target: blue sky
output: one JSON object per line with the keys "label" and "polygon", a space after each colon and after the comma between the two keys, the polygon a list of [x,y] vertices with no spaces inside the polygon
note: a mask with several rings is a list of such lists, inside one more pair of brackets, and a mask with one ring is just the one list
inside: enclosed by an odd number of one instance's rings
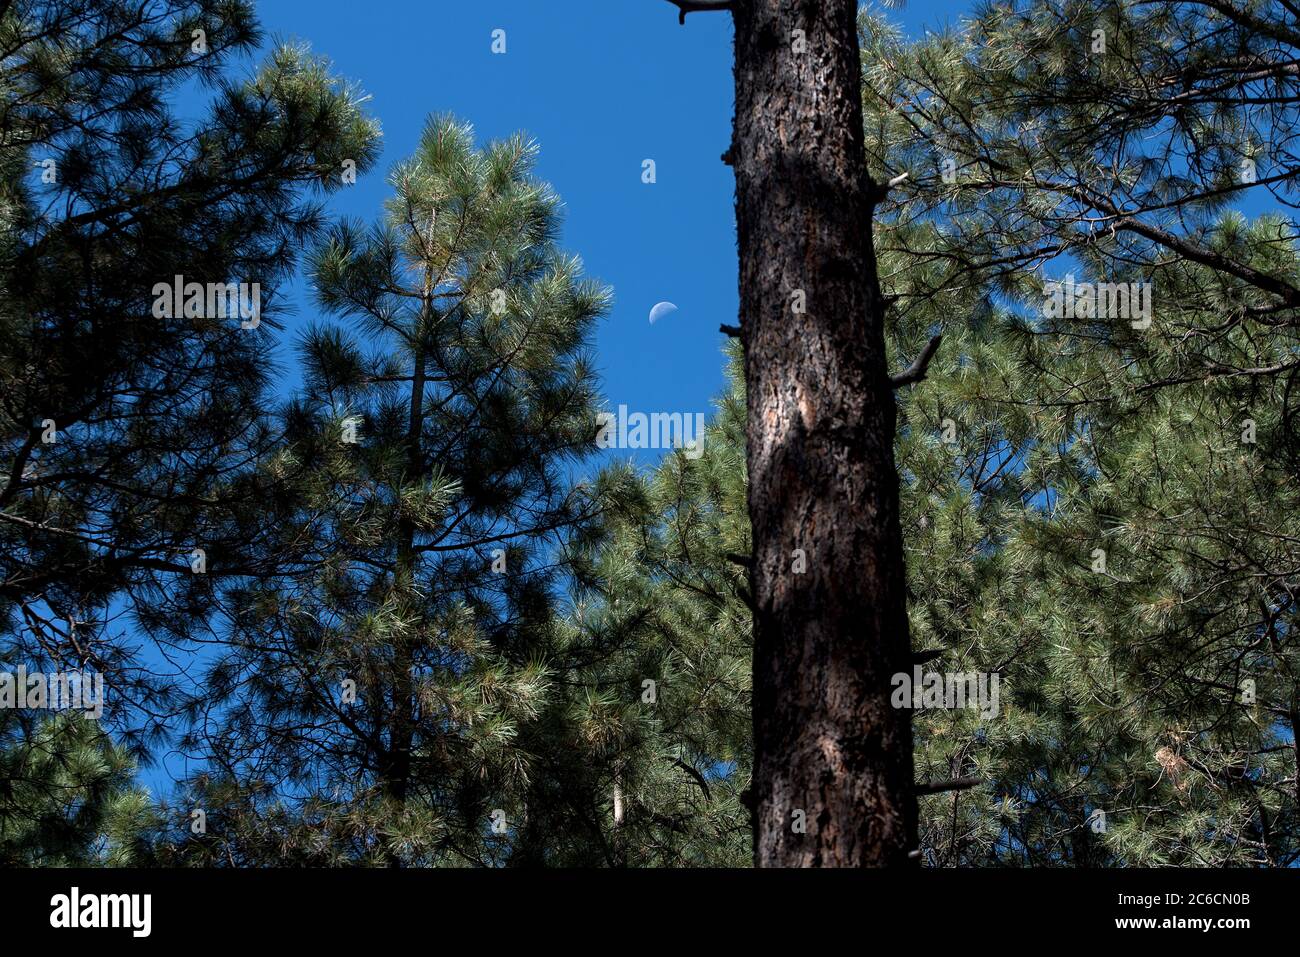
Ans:
{"label": "blue sky", "polygon": [[[561,245],[582,258],[588,274],[614,287],[615,307],[596,335],[596,356],[609,402],[635,410],[706,411],[722,383],[721,322],[735,323],[737,267],[733,210],[734,178],[719,158],[729,141],[732,97],[730,17],[693,16],[680,28],[673,7],[662,0],[479,0],[471,3],[402,0],[374,5],[372,15],[351,1],[264,0],[257,9],[270,37],[304,40],[374,97],[369,105],[384,127],[384,153],[377,167],[331,200],[333,210],[373,221],[387,195],[386,170],[413,151],[427,115],[448,111],[473,124],[483,141],[524,130],[541,144],[539,176],[552,184],[566,205]],[[679,312],[651,327],[648,312],[662,299],[677,304]],[[643,160],[656,161],[657,183],[642,184]],[[492,32],[506,30],[506,54],[492,53]],[[313,308],[304,301],[295,320],[309,319]]]}
{"label": "blue sky", "polygon": [[[362,85],[384,130],[384,152],[376,168],[330,200],[332,212],[374,221],[388,192],[386,171],[413,151],[427,115],[447,111],[473,123],[484,141],[524,130],[541,144],[539,175],[553,185],[566,205],[562,245],[582,258],[588,274],[614,287],[614,308],[595,336],[596,357],[611,408],[624,403],[633,411],[706,412],[723,384],[720,323],[737,322],[737,278],[732,171],[719,160],[730,140],[733,98],[731,17],[719,14],[693,14],[679,27],[676,8],[664,0],[384,0],[366,7],[351,0],[262,0],[256,6],[269,40],[301,40],[332,61],[337,73]],[[951,18],[955,5],[924,0],[892,14],[911,26]],[[280,351],[288,367],[292,332],[313,317],[313,307],[302,294]],[[654,304],[667,300],[680,310],[651,327],[647,319]],[[650,158],[657,164],[657,183],[642,184],[642,163]],[[506,54],[492,53],[492,33],[506,30]],[[647,465],[661,453],[644,452]]]}

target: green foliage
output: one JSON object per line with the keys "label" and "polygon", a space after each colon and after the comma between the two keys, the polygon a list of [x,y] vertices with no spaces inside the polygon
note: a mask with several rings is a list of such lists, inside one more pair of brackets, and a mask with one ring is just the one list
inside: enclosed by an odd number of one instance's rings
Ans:
{"label": "green foliage", "polygon": [[[264,492],[248,463],[267,453],[272,438],[263,413],[270,370],[266,329],[241,330],[237,321],[154,316],[154,285],[181,275],[198,282],[259,282],[266,325],[276,324],[276,287],[292,269],[298,249],[324,222],[310,191],[338,187],[343,156],[365,171],[377,153],[378,126],[361,110],[362,97],[302,48],[281,48],[250,78],[237,82],[227,73],[261,38],[248,4],[238,2],[23,1],[5,5],[0,17],[3,166],[0,355],[0,640],[32,668],[76,663],[107,675],[110,713],[124,746],[141,758],[156,744],[174,701],[172,682],[138,666],[138,644],[106,621],[112,605],[132,611],[143,634],[173,648],[203,626],[211,579],[189,573],[192,548],[205,548],[214,576],[246,570],[259,541],[245,505]],[[179,87],[199,80],[215,87],[209,113],[191,125],[174,117],[169,101]],[[192,48],[195,29],[206,30],[205,53]],[[150,717],[126,717],[128,700]]]}
{"label": "green foliage", "polygon": [[[237,62],[262,40],[249,4],[237,0],[16,0],[0,9],[0,99],[0,507],[0,660],[44,670],[91,669],[106,676],[106,723],[119,747],[138,760],[150,757],[175,723],[175,676],[144,665],[140,644],[153,639],[165,655],[190,655],[211,607],[213,577],[248,573],[262,543],[249,502],[277,499],[250,463],[270,454],[274,437],[264,415],[270,371],[267,329],[240,329],[237,321],[155,316],[155,285],[181,275],[196,282],[258,282],[266,327],[277,324],[276,288],[294,268],[297,252],[325,223],[314,192],[338,188],[345,158],[363,173],[377,156],[379,132],[360,95],[302,47],[280,47],[247,79],[236,78]],[[97,777],[83,760],[65,781],[59,763],[29,761],[47,738],[81,755],[114,752],[52,724],[12,725],[14,754],[68,793],[119,777],[115,766]],[[184,121],[172,112],[177,91],[195,82],[212,91],[206,115]],[[195,547],[206,549],[212,577],[190,574],[190,554]],[[94,824],[97,813],[73,817],[74,823]],[[132,612],[134,630],[118,626]]]}
{"label": "green foliage", "polygon": [[[618,465],[576,482],[594,442],[598,395],[587,342],[611,295],[557,247],[559,199],[532,175],[538,147],[520,135],[480,148],[469,125],[434,116],[412,157],[391,170],[392,196],[379,223],[327,223],[306,191],[338,188],[345,163],[372,164],[379,134],[358,93],[300,47],[281,47],[245,82],[222,81],[231,60],[260,40],[245,3],[31,2],[2,13],[0,186],[0,660],[94,666],[150,719],[111,736],[80,717],[0,714],[0,862],[22,864],[740,867],[751,863],[750,622],[742,356],[728,351],[728,381],[697,458],[678,449],[647,474]],[[1295,648],[1300,258],[1287,212],[1247,219],[1231,207],[1246,189],[1292,189],[1296,158],[1295,18],[1271,0],[1242,5],[1028,0],[984,5],[959,29],[910,44],[870,14],[862,17],[864,127],[873,177],[909,176],[877,211],[876,240],[893,368],[906,368],[938,332],[944,340],[923,381],[898,390],[898,461],[913,648],[927,670],[998,675],[999,709],[914,711],[917,784],[974,778],[975,786],[921,795],[921,856],[927,866],[1293,866],[1300,856],[1296,758],[1300,665]],[[302,392],[268,417],[265,333],[150,315],[152,282],[176,275],[261,281],[275,323],[275,290],[305,244],[321,319],[301,339]],[[164,678],[133,670],[135,648],[112,636],[105,610],[124,595],[142,634],[189,655],[201,627],[216,646],[185,699]],[[1151,318],[1048,315],[1045,283],[1069,273],[1081,282],[1152,283]],[[134,765],[179,713],[188,728],[180,747],[203,767],[160,805],[129,786]],[[168,113],[167,93],[196,78],[215,83],[213,111],[191,135]],[[191,576],[184,558],[197,543],[208,551],[209,575]],[[55,160],[56,183],[29,174],[42,158]],[[195,57],[189,40],[203,24],[210,53]],[[61,440],[41,442],[43,420],[54,419]]]}
{"label": "green foliage", "polygon": [[[1248,221],[1226,208],[1237,193],[1257,186],[1241,161],[1267,156],[1274,178],[1293,173],[1294,87],[1271,68],[1298,39],[1275,4],[1213,10],[1193,4],[1031,3],[989,5],[958,31],[907,46],[872,18],[863,17],[869,151],[884,174],[913,173],[878,227],[904,356],[941,328],[946,339],[928,381],[903,398],[899,447],[907,511],[926,488],[927,524],[906,523],[917,648],[940,651],[944,670],[998,670],[1003,678],[1002,714],[993,722],[920,712],[916,721],[920,775],[977,777],[985,783],[971,791],[922,798],[924,856],[932,864],[1287,865],[1296,860],[1294,589],[1294,399],[1297,259],[1294,221],[1280,214]],[[1082,282],[1152,283],[1151,325],[1130,316],[1048,317],[1045,284],[1071,273]],[[943,416],[957,425],[950,447],[934,438]],[[1092,49],[1096,29],[1106,30],[1106,53]],[[1245,58],[1261,70],[1224,73]]]}
{"label": "green foliage", "polygon": [[512,862],[519,864],[649,867],[658,866],[748,866],[752,856],[749,814],[743,803],[751,766],[750,691],[751,638],[745,569],[727,556],[745,559],[750,549],[744,461],[744,394],[738,349],[728,359],[729,384],[704,435],[699,453],[675,450],[648,476],[617,467],[603,477],[602,533],[576,561],[579,584],[561,629],[570,646],[557,700],[542,729],[553,753],[550,772],[534,782],[529,821]]}
{"label": "green foliage", "polygon": [[187,784],[184,805],[205,808],[209,831],[172,852],[199,863],[313,862],[457,865],[501,862],[529,812],[523,797],[534,777],[535,756],[523,737],[550,700],[555,672],[550,660],[565,643],[551,607],[566,548],[583,537],[597,510],[590,494],[569,484],[568,471],[595,446],[594,380],[586,354],[588,330],[609,302],[606,290],[581,276],[580,263],[556,249],[559,200],[531,175],[537,147],[519,136],[478,149],[472,128],[449,117],[432,118],[412,159],[394,167],[386,218],[371,228],[348,222],[332,230],[310,256],[319,305],[348,323],[314,325],[301,339],[305,390],[282,410],[284,446],[269,467],[280,475],[282,501],[268,521],[267,564],[277,571],[224,590],[226,649],[209,671],[189,709],[195,725],[181,745],[225,774],[201,774]]}
{"label": "green foliage", "polygon": [[76,712],[65,712],[30,724],[17,712],[0,709],[0,864],[9,867],[34,866],[84,866],[131,863],[131,845],[139,823],[132,816],[148,796],[129,787],[136,766],[123,750],[115,746],[95,722]]}

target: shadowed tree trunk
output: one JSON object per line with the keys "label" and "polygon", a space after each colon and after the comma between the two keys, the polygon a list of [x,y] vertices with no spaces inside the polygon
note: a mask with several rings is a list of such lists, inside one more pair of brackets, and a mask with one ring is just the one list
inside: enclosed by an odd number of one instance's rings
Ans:
{"label": "shadowed tree trunk", "polygon": [[895,412],[883,338],[883,309],[872,244],[872,210],[885,193],[865,172],[855,0],[738,0],[728,3],[678,3],[682,11],[731,9],[735,24],[736,116],[730,161],[736,169],[741,321],[748,395],[749,511],[753,527],[754,683],[756,862],[759,866],[906,866],[917,843],[910,714],[890,707],[890,675],[910,669],[897,474],[893,459]]}

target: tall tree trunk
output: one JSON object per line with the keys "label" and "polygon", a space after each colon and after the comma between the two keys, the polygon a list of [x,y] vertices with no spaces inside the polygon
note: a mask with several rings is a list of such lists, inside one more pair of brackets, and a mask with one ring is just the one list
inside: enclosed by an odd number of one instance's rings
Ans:
{"label": "tall tree trunk", "polygon": [[907,866],[918,839],[909,712],[890,708],[890,675],[910,669],[897,473],[893,458],[895,407],[884,354],[883,311],[872,241],[872,212],[882,193],[865,171],[855,0],[737,0],[734,4],[736,111],[732,161],[736,169],[741,311],[748,399],[749,509],[753,530],[756,863],[760,866]]}

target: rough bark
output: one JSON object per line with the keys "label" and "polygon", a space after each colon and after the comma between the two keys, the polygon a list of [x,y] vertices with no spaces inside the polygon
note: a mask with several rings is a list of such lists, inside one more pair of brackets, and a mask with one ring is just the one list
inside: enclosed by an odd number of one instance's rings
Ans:
{"label": "rough bark", "polygon": [[[754,545],[751,588],[755,603],[754,693],[756,864],[760,866],[908,866],[917,843],[910,714],[890,707],[890,675],[910,668],[896,466],[893,459],[895,411],[884,346],[883,311],[872,241],[872,209],[884,191],[867,176],[864,153],[855,0],[740,0],[732,6],[736,39],[736,118],[731,156],[737,179],[741,322],[748,394],[749,505]],[[802,291],[807,311],[795,311]]]}

